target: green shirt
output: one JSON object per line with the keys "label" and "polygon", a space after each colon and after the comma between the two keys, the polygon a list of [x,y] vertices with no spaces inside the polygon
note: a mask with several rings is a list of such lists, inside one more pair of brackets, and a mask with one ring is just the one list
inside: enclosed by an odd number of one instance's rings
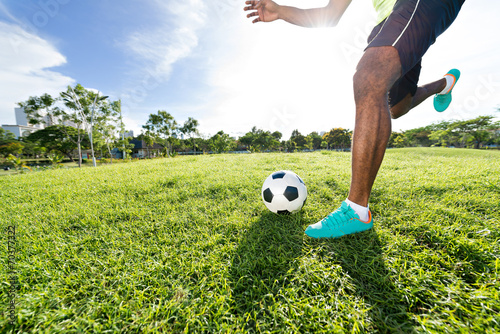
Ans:
{"label": "green shirt", "polygon": [[378,14],[377,17],[377,24],[379,23],[389,16],[393,8],[396,1],[397,0],[371,0],[373,1],[373,5]]}

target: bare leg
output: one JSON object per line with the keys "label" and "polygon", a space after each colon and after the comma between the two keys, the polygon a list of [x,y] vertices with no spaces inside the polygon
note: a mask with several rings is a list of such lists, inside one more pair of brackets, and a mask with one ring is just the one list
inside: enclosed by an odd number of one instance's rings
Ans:
{"label": "bare leg", "polygon": [[371,190],[384,156],[387,143],[391,133],[391,117],[388,102],[388,92],[395,82],[401,76],[401,65],[397,50],[390,46],[368,48],[359,62],[354,79],[354,94],[356,106],[356,115],[352,149],[352,171],[351,186],[348,199],[353,202],[363,206],[367,206]]}
{"label": "bare leg", "polygon": [[446,80],[443,78],[434,82],[418,87],[414,97],[409,94],[401,101],[390,109],[391,115],[394,120],[406,114],[410,110],[418,105],[429,97],[434,95],[440,92],[445,88],[446,84]]}

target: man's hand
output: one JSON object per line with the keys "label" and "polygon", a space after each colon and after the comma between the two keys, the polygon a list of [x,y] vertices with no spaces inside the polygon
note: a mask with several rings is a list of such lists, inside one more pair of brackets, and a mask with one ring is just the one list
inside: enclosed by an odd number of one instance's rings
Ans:
{"label": "man's hand", "polygon": [[250,1],[246,1],[245,4],[249,6],[244,7],[244,11],[254,11],[247,15],[247,18],[258,16],[257,18],[252,21],[252,23],[263,22],[270,22],[278,19],[278,14],[279,6],[274,2],[270,0],[254,0]]}

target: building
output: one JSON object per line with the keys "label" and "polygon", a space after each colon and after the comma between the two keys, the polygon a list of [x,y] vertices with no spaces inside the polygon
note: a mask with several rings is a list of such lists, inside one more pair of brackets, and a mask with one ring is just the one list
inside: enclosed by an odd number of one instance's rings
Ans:
{"label": "building", "polygon": [[132,149],[132,153],[131,154],[132,158],[146,158],[157,157],[161,156],[161,151],[162,151],[164,147],[163,146],[156,143],[152,145],[146,145],[146,141],[137,139],[133,139],[129,141],[129,143],[135,145]]}
{"label": "building", "polygon": [[46,127],[51,126],[58,124],[62,124],[66,126],[77,127],[76,124],[70,121],[63,121],[62,122],[60,118],[52,119],[49,115],[45,115],[42,119],[42,123],[38,124],[30,124],[26,115],[23,108],[15,108],[16,125],[2,125],[1,127],[5,130],[12,132],[16,137],[17,140],[21,137],[25,137],[34,132],[38,130],[43,129]]}
{"label": "building", "polygon": [[[21,137],[25,137],[34,132],[45,127],[45,124],[40,124],[33,125],[29,123],[23,108],[15,108],[16,125],[7,125],[3,124],[2,127],[5,130],[12,132],[16,137],[17,140]],[[44,120],[46,124],[50,124],[50,121],[47,116]]]}

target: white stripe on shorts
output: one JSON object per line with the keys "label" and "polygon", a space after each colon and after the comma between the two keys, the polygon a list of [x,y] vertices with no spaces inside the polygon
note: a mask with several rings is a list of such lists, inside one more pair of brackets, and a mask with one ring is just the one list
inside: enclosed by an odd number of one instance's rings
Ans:
{"label": "white stripe on shorts", "polygon": [[415,8],[410,19],[405,27],[394,43],[391,45],[394,47],[402,36],[408,27],[411,22],[418,7],[420,0],[418,0],[416,4]]}

